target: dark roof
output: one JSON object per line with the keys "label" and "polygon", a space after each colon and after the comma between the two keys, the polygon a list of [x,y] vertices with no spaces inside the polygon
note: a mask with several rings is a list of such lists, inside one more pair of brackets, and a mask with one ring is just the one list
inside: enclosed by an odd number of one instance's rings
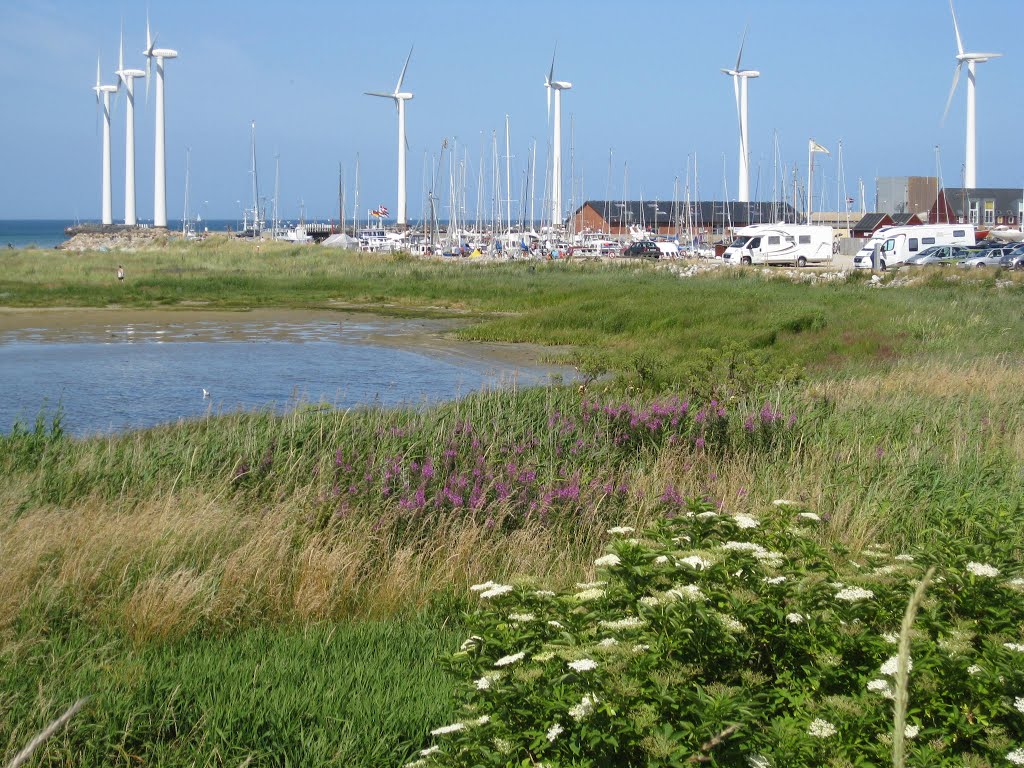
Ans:
{"label": "dark roof", "polygon": [[916,213],[910,212],[892,213],[891,218],[894,225],[899,226],[907,225],[911,220],[916,218],[916,223],[922,223],[921,219]]}
{"label": "dark roof", "polygon": [[857,223],[853,228],[854,231],[866,231],[873,232],[888,218],[892,220],[887,213],[867,213]]}
{"label": "dark roof", "polygon": [[958,188],[944,188],[943,192],[947,203],[958,217],[967,217],[971,201],[994,200],[996,215],[1018,215],[1018,206],[1024,196],[1024,191],[1019,187],[1017,188],[976,188],[972,189]]}
{"label": "dark roof", "polygon": [[734,226],[752,223],[793,220],[794,210],[791,205],[784,203],[758,202],[743,203],[737,202],[705,201],[687,203],[683,201],[614,201],[590,200],[583,203],[573,214],[577,214],[588,205],[613,226],[625,226],[642,223],[654,225],[656,217],[659,223],[669,224],[674,216],[682,220],[689,219],[699,225],[721,225],[723,221]]}

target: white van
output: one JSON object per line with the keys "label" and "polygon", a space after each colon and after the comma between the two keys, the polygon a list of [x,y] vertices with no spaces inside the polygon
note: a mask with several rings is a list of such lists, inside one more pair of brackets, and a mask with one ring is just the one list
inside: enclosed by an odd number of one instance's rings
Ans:
{"label": "white van", "polygon": [[724,251],[723,258],[726,263],[753,264],[777,264],[803,266],[808,264],[829,262],[833,253],[833,229],[827,226],[778,223],[751,225],[738,229],[733,243]]}
{"label": "white van", "polygon": [[971,225],[936,224],[886,227],[878,230],[854,259],[854,268],[871,269],[871,254],[876,240],[879,244],[879,258],[878,269],[883,270],[900,265],[912,256],[925,249],[935,245],[958,245],[972,247],[976,244],[975,226]]}
{"label": "white van", "polygon": [[680,253],[678,245],[675,241],[666,241],[656,240],[654,242],[660,252],[659,259],[676,259],[680,258]]}

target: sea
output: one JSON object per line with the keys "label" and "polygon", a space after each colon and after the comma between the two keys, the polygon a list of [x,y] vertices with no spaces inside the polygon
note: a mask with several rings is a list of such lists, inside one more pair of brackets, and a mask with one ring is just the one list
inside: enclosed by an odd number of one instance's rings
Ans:
{"label": "sea", "polygon": [[[65,228],[86,222],[67,219],[9,219],[0,221],[0,248],[13,248],[22,249],[27,248],[50,249],[54,248],[68,239],[65,233]],[[212,219],[196,222],[197,230],[215,232],[240,231],[242,222],[239,220]],[[182,226],[181,220],[168,220],[169,230],[181,230]]]}

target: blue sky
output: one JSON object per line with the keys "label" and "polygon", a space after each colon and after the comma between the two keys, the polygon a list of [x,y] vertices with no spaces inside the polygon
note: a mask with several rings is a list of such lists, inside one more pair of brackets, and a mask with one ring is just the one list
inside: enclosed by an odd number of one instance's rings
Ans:
{"label": "blue sky", "polygon": [[[356,153],[360,153],[360,208],[396,204],[396,120],[392,104],[362,95],[365,90],[392,90],[410,45],[416,45],[404,87],[416,95],[408,106],[410,218],[422,212],[425,155],[436,154],[444,138],[468,153],[468,209],[474,213],[481,142],[489,175],[493,130],[503,157],[505,114],[511,121],[513,196],[516,200],[532,140],[537,139],[538,188],[545,164],[549,139],[543,82],[557,42],[556,78],[573,82],[563,101],[565,205],[569,206],[569,117],[574,121],[576,198],[605,198],[612,150],[611,197],[622,198],[625,175],[630,199],[671,199],[677,176],[681,187],[696,156],[701,198],[735,197],[738,135],[731,81],[718,70],[733,65],[744,24],[750,24],[743,64],[763,72],[750,86],[751,191],[758,200],[772,198],[773,132],[778,131],[781,163],[806,171],[808,137],[834,150],[831,158],[818,159],[830,209],[836,206],[837,141],[843,139],[847,192],[855,197],[858,177],[864,178],[872,206],[875,175],[932,175],[938,146],[946,185],[959,186],[964,152],[966,76],[943,125],[941,119],[955,64],[955,43],[947,0],[817,0],[667,0],[487,3],[452,0],[375,3],[150,1],[151,23],[160,45],[177,49],[182,57],[167,66],[168,205],[170,218],[181,216],[186,146],[190,147],[193,208],[209,218],[238,216],[238,200],[250,204],[249,123],[255,120],[262,194],[272,195],[275,153],[280,155],[282,213],[296,218],[303,200],[308,218],[336,217],[339,161],[345,166],[351,210]],[[99,217],[101,145],[92,91],[98,52],[107,81],[114,82],[120,20],[125,22],[127,65],[143,67],[146,6],[111,0],[0,0],[0,87],[5,107],[0,126],[0,218]],[[978,67],[978,186],[1024,185],[1024,150],[1020,141],[1022,60],[1015,43],[1024,24],[1022,0],[959,0],[957,10],[966,50],[1003,52],[1006,56]],[[152,218],[153,106],[139,80],[137,102],[137,167],[139,218]],[[113,116],[114,220],[123,216],[124,103]]]}

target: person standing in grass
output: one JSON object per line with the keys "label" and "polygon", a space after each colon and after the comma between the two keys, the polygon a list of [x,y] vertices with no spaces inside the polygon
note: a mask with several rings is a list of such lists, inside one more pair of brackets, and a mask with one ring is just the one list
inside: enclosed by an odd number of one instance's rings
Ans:
{"label": "person standing in grass", "polygon": [[119,283],[123,283],[125,276],[124,268],[120,264],[117,269],[117,278]]}

